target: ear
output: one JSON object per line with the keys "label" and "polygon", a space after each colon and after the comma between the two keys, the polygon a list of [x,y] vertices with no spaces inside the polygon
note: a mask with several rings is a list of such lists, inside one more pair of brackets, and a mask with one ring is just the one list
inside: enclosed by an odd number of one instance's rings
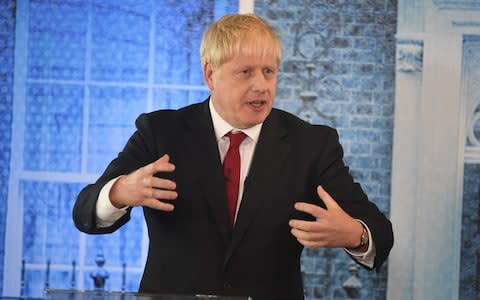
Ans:
{"label": "ear", "polygon": [[211,91],[212,90],[214,89],[213,70],[211,65],[208,62],[204,65],[203,69],[203,73],[204,81]]}

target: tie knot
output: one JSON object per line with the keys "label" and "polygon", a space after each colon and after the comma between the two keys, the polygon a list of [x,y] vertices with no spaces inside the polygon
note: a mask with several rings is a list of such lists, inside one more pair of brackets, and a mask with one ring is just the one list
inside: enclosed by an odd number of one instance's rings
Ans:
{"label": "tie knot", "polygon": [[239,146],[246,137],[246,134],[242,132],[238,132],[232,133],[234,132],[230,132],[226,134],[229,137],[230,141],[230,147],[236,147],[238,148]]}

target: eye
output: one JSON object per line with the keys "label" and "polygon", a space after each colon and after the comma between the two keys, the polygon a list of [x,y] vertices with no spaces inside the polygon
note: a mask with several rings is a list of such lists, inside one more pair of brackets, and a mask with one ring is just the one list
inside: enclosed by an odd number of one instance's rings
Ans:
{"label": "eye", "polygon": [[247,67],[243,68],[240,68],[236,71],[235,76],[239,77],[237,78],[247,79],[251,77],[252,73],[252,69]]}
{"label": "eye", "polygon": [[275,74],[275,69],[268,67],[263,69],[263,74],[264,72],[265,77],[270,78],[274,76]]}

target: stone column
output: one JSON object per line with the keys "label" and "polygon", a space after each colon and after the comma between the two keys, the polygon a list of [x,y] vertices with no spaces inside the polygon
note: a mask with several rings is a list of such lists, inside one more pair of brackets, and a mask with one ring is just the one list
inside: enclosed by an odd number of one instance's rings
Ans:
{"label": "stone column", "polygon": [[419,0],[404,0],[399,2],[399,16],[398,20],[394,144],[392,175],[392,194],[391,217],[394,227],[396,242],[389,261],[388,299],[437,299],[454,300],[459,298],[463,173],[465,134],[465,108],[462,97],[462,59],[464,38],[466,34],[480,34],[480,28],[469,20],[479,20],[480,11],[468,6],[478,2],[473,1]]}
{"label": "stone column", "polygon": [[395,96],[394,135],[392,161],[391,207],[390,212],[393,225],[395,241],[389,260],[387,299],[413,299],[415,265],[414,267],[416,231],[416,210],[417,204],[420,200],[418,193],[418,176],[417,172],[418,160],[418,144],[419,140],[418,131],[420,127],[420,108],[422,89],[423,53],[424,9],[422,0],[399,0],[398,13],[396,61]]}

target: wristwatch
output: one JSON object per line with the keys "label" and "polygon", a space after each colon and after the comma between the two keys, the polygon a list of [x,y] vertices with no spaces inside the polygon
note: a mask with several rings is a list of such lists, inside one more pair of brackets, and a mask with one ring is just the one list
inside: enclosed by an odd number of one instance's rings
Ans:
{"label": "wristwatch", "polygon": [[363,224],[362,223],[363,230],[362,234],[360,238],[360,243],[359,247],[361,247],[365,246],[369,244],[369,235],[367,230]]}

